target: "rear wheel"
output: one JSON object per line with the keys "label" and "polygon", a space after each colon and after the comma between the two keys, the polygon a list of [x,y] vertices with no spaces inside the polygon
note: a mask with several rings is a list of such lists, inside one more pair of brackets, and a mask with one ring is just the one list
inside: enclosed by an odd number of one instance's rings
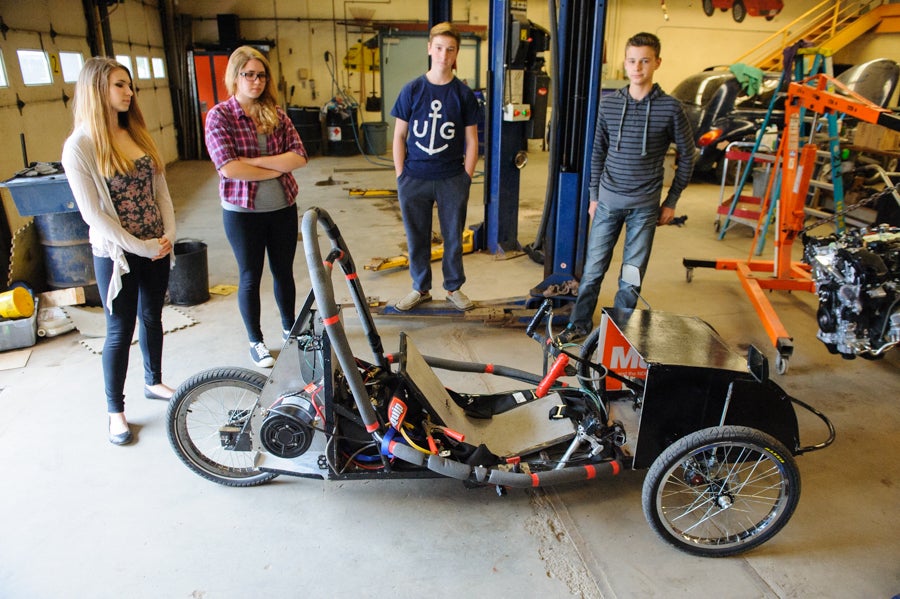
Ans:
{"label": "rear wheel", "polygon": [[248,423],[258,406],[258,398],[268,378],[253,370],[238,368],[220,368],[202,372],[194,376],[179,387],[169,404],[167,416],[169,441],[179,458],[193,471],[206,479],[228,486],[241,487],[258,485],[275,478],[276,474],[260,471],[255,465],[259,451],[252,448],[252,432]]}
{"label": "rear wheel", "polygon": [[644,514],[654,531],[667,542],[688,553],[708,557],[723,557],[747,551],[769,540],[788,522],[798,502],[800,493],[800,477],[794,458],[781,443],[761,431],[740,426],[725,426],[704,429],[688,435],[667,448],[653,463],[644,482],[642,497]]}

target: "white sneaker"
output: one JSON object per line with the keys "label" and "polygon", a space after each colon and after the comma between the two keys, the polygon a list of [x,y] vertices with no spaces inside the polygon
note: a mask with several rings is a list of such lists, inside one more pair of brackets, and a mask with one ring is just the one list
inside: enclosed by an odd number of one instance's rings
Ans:
{"label": "white sneaker", "polygon": [[250,353],[251,359],[256,366],[264,368],[271,368],[276,362],[263,342],[258,342],[250,345]]}
{"label": "white sneaker", "polygon": [[460,290],[455,290],[457,291],[447,293],[447,300],[456,308],[461,311],[467,311],[474,308],[474,303]]}
{"label": "white sneaker", "polygon": [[430,292],[421,293],[414,289],[395,304],[395,309],[402,311],[407,311],[422,303],[433,300]]}

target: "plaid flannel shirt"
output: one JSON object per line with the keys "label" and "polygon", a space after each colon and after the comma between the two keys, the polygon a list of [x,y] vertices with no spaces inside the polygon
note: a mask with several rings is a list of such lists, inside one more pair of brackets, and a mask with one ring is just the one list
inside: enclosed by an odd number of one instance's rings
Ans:
{"label": "plaid flannel shirt", "polygon": [[[214,164],[218,170],[227,163],[241,157],[260,157],[256,126],[250,117],[246,115],[237,100],[233,96],[213,107],[207,114],[205,128],[205,138],[207,149]],[[269,155],[277,155],[291,150],[307,159],[308,155],[295,128],[287,115],[280,107],[276,107],[280,123],[272,133],[267,136],[267,150]],[[232,179],[223,176],[220,171],[219,193],[222,200],[235,205],[250,209],[254,208],[258,182]],[[293,205],[298,189],[296,181],[291,173],[284,173],[278,178],[289,204]]]}

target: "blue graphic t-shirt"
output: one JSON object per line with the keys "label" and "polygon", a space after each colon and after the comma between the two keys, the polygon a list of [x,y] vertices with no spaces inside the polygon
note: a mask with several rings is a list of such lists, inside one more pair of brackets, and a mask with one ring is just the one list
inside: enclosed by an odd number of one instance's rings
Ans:
{"label": "blue graphic t-shirt", "polygon": [[408,122],[407,153],[404,165],[404,173],[416,178],[435,180],[455,176],[464,172],[465,143],[465,127],[477,124],[478,106],[473,91],[457,78],[444,85],[431,84],[424,75],[404,86],[391,112],[392,116]]}

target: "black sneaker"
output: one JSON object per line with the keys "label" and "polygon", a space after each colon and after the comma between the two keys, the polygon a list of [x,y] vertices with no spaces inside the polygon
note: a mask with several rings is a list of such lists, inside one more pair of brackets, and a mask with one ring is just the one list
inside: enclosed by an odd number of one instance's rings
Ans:
{"label": "black sneaker", "polygon": [[256,366],[264,368],[271,368],[274,364],[274,360],[269,351],[263,342],[257,342],[259,343],[251,344],[249,352],[252,360]]}
{"label": "black sneaker", "polygon": [[587,330],[579,326],[569,323],[565,329],[557,336],[556,340],[558,344],[563,345],[572,343],[578,340],[581,340],[588,336],[591,330]]}

